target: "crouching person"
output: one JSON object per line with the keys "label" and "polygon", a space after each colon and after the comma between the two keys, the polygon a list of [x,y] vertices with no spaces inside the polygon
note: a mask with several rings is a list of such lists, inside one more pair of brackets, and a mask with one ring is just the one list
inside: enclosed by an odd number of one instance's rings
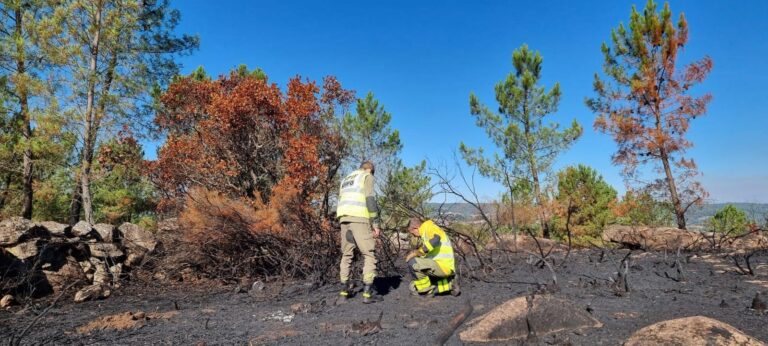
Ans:
{"label": "crouching person", "polygon": [[453,280],[455,276],[455,264],[453,248],[450,239],[444,231],[431,220],[423,222],[418,218],[411,218],[409,225],[409,231],[412,235],[420,238],[421,247],[407,256],[406,261],[413,278],[409,286],[413,295],[430,295],[441,294],[450,292],[453,296],[459,294],[459,288]]}

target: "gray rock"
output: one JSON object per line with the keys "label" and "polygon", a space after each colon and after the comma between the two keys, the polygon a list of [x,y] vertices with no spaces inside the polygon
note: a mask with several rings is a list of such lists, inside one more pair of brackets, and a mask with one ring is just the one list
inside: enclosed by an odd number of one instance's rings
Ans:
{"label": "gray rock", "polygon": [[109,268],[109,271],[112,277],[112,281],[114,285],[119,285],[119,281],[122,273],[123,264],[119,263],[115,265],[114,265]]}
{"label": "gray rock", "polygon": [[137,253],[131,252],[129,251],[126,259],[123,263],[125,266],[132,267],[136,266],[140,264],[143,258],[143,253]]}
{"label": "gray rock", "polygon": [[103,258],[115,258],[120,257],[124,255],[123,251],[114,243],[89,243],[88,246],[92,257]]}
{"label": "gray rock", "polygon": [[37,226],[46,230],[52,235],[62,237],[66,235],[66,231],[70,228],[68,225],[55,222],[51,221],[45,221],[36,224]]}
{"label": "gray rock", "polygon": [[83,288],[76,293],[73,301],[77,303],[96,299],[103,297],[105,292],[101,284],[95,284],[94,285],[88,286]]}
{"label": "gray rock", "polygon": [[260,280],[256,281],[251,285],[251,291],[255,292],[259,292],[264,290],[265,286],[264,283]]}
{"label": "gray rock", "polygon": [[501,304],[495,308],[469,322],[467,328],[458,335],[462,342],[508,342],[514,340],[524,340],[531,334],[541,337],[551,333],[581,331],[591,328],[599,328],[603,325],[583,309],[566,300],[549,295],[538,295],[533,297],[525,296],[515,298]]}
{"label": "gray rock", "polygon": [[86,274],[90,274],[94,273],[95,269],[95,266],[89,261],[83,261],[79,262],[79,264],[82,269]]}
{"label": "gray rock", "polygon": [[19,217],[13,217],[0,223],[0,246],[4,246],[13,245],[19,242],[20,238],[28,233],[34,226],[32,222],[26,219]]}
{"label": "gray rock", "polygon": [[154,235],[150,232],[143,229],[137,225],[129,223],[123,223],[118,229],[122,239],[123,245],[129,248],[135,249],[137,247],[151,252],[155,249],[157,242]]}
{"label": "gray rock", "polygon": [[10,253],[17,258],[21,260],[24,260],[38,255],[41,242],[39,239],[35,239],[28,241],[6,249]]}
{"label": "gray rock", "polygon": [[72,228],[72,234],[77,237],[84,237],[90,234],[93,230],[92,226],[88,223],[84,221],[79,221],[79,222],[75,224]]}
{"label": "gray rock", "polygon": [[6,308],[10,306],[14,303],[14,298],[12,295],[8,294],[1,298],[0,301],[0,308]]}
{"label": "gray rock", "polygon": [[729,324],[703,316],[693,316],[676,319],[661,321],[640,329],[630,336],[623,344],[627,346],[662,345],[703,345],[722,346],[731,345],[762,346],[766,345],[757,339],[745,334]]}
{"label": "gray rock", "polygon": [[111,278],[109,272],[108,272],[106,267],[102,265],[103,266],[97,266],[93,275],[93,284],[107,285],[111,282]]}
{"label": "gray rock", "polygon": [[102,224],[97,224],[93,226],[93,228],[103,242],[113,242],[115,238],[115,226],[109,224],[105,224],[101,223]]}
{"label": "gray rock", "polygon": [[57,261],[62,263],[55,263],[47,269],[44,269],[42,272],[48,282],[55,293],[56,293],[71,283],[78,281],[84,282],[87,280],[85,273],[78,262],[74,258],[69,256],[65,257],[63,253],[61,261]]}

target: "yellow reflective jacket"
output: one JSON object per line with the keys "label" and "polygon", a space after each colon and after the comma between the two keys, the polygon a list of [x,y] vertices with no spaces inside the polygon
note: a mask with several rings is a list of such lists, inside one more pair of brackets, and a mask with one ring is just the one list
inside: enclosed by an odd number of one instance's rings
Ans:
{"label": "yellow reflective jacket", "polygon": [[367,218],[369,219],[377,217],[377,210],[369,211],[366,201],[364,186],[365,179],[371,174],[363,170],[356,170],[349,174],[341,181],[339,199],[336,215],[338,219],[344,216]]}
{"label": "yellow reflective jacket", "polygon": [[424,258],[432,259],[449,275],[455,272],[455,266],[454,253],[450,239],[444,231],[431,220],[426,220],[419,228],[419,233],[422,243],[421,251],[425,254]]}

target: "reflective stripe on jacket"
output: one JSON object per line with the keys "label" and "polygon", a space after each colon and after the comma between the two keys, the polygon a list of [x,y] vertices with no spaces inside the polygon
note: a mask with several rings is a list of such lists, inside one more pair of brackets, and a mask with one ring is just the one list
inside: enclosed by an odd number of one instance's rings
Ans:
{"label": "reflective stripe on jacket", "polygon": [[419,227],[419,232],[422,242],[422,250],[425,254],[424,258],[432,259],[449,275],[455,272],[455,266],[454,253],[450,239],[444,231],[440,228],[431,220],[428,220]]}
{"label": "reflective stripe on jacket", "polygon": [[336,214],[338,219],[345,216],[368,218],[375,218],[378,213],[369,211],[366,201],[366,197],[364,189],[364,185],[365,179],[371,174],[361,170],[356,170],[344,178],[341,183],[340,188],[339,200]]}

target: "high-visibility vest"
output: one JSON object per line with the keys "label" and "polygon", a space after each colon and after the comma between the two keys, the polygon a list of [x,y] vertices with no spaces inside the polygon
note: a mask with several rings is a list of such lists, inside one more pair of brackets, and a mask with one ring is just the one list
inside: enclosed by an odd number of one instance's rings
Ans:
{"label": "high-visibility vest", "polygon": [[[422,251],[426,252],[425,258],[432,259],[449,275],[455,272],[455,266],[454,253],[450,239],[444,231],[431,220],[426,220],[419,228],[419,233],[422,241],[423,247]],[[439,237],[441,243],[437,246],[433,246],[431,240],[435,238],[435,236]]]}
{"label": "high-visibility vest", "polygon": [[377,212],[369,212],[366,202],[366,197],[364,189],[364,185],[365,179],[371,174],[363,170],[356,170],[349,174],[341,181],[340,188],[339,200],[336,214],[338,218],[345,216],[368,218],[376,218]]}

